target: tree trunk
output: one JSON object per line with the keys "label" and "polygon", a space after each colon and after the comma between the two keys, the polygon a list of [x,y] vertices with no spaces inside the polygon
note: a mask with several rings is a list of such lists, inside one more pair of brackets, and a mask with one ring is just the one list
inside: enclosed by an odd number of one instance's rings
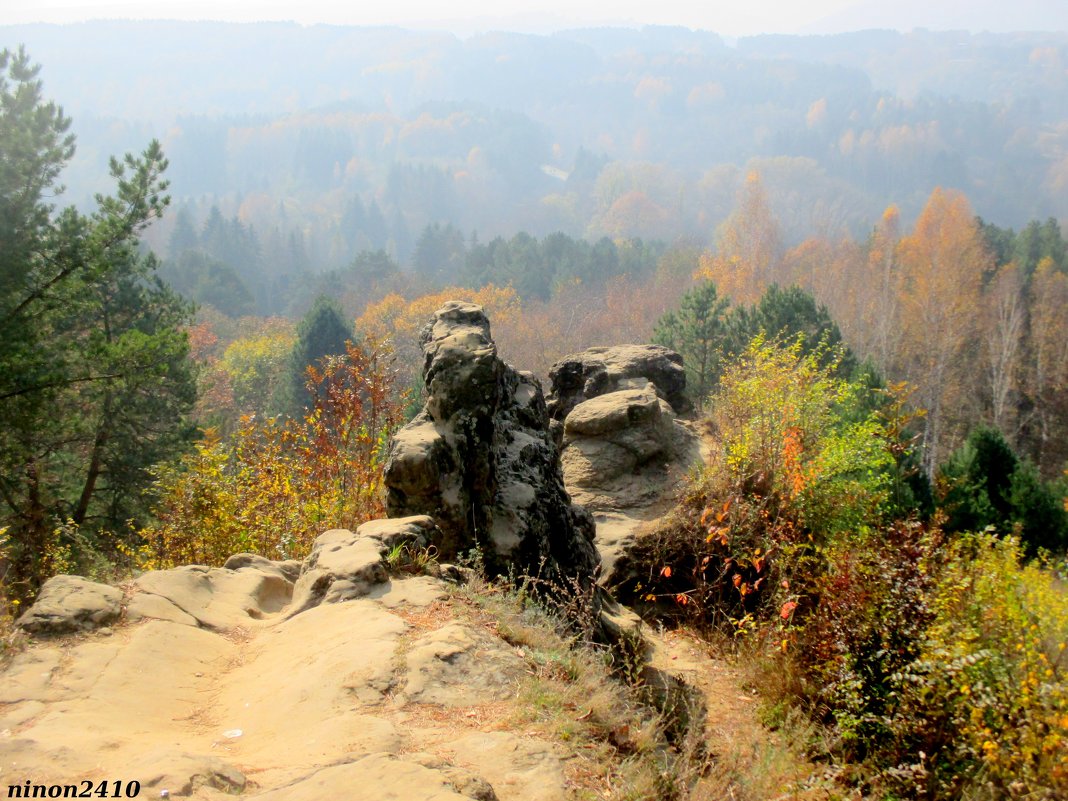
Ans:
{"label": "tree trunk", "polygon": [[110,437],[111,429],[111,406],[112,400],[110,392],[105,396],[100,427],[95,437],[91,456],[82,491],[72,517],[73,522],[79,527],[83,524],[88,513],[90,503],[96,488],[96,484],[103,466],[103,451]]}

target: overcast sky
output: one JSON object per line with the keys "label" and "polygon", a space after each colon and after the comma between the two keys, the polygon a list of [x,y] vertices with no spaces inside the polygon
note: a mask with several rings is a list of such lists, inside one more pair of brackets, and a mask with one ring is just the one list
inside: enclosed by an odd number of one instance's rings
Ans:
{"label": "overcast sky", "polygon": [[812,25],[827,15],[856,4],[858,0],[658,0],[607,0],[579,2],[564,0],[446,0],[388,0],[384,2],[329,0],[221,0],[212,3],[201,0],[159,0],[155,2],[101,2],[97,0],[4,0],[0,5],[0,25],[33,22],[70,22],[96,18],[222,19],[239,21],[290,20],[302,23],[365,24],[397,24],[409,27],[445,27],[464,33],[495,28],[525,29],[538,32],[593,23],[681,25],[735,35],[763,32],[795,32]]}

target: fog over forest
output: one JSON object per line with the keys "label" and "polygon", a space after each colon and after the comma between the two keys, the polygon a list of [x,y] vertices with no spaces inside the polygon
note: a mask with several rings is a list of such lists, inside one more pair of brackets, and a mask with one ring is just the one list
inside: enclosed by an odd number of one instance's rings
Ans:
{"label": "fog over forest", "polygon": [[[262,257],[258,268],[274,276],[341,268],[363,250],[383,249],[407,266],[427,225],[452,226],[467,240],[558,233],[594,241],[604,237],[712,244],[748,173],[758,171],[788,246],[813,235],[864,237],[890,203],[911,223],[935,186],[962,190],[981,218],[1007,228],[1068,213],[1068,33],[868,32],[827,36],[755,36],[728,43],[713,33],[661,27],[572,30],[545,36],[493,32],[464,39],[451,34],[383,28],[147,21],[5,26],[0,35],[8,45],[23,43],[43,68],[46,91],[73,117],[79,150],[66,173],[67,201],[86,206],[106,178],[107,158],[159,137],[168,158],[174,209],[149,232],[148,241],[165,258],[177,225],[202,230],[216,208],[225,222],[239,221]],[[255,279],[253,265],[233,264],[247,282]]]}

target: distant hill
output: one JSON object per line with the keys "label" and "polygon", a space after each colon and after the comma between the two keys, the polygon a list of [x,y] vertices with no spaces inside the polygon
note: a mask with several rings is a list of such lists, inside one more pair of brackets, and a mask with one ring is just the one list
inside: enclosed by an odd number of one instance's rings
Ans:
{"label": "distant hill", "polygon": [[[727,42],[713,33],[668,26],[569,30],[547,35],[495,32],[468,37],[391,27],[127,21],[56,25],[0,26],[0,47],[24,43],[42,69],[45,92],[73,117],[79,152],[65,176],[71,202],[86,203],[107,183],[107,158],[159,138],[170,162],[171,193],[197,229],[216,213],[250,227],[241,259],[218,243],[216,258],[250,275],[266,261],[285,259],[317,270],[343,267],[364,249],[383,249],[405,264],[429,225],[450,226],[483,242],[522,231],[540,237],[560,230],[571,237],[712,242],[749,170],[760,172],[787,242],[796,244],[816,231],[864,235],[891,203],[910,222],[936,185],[963,190],[984,220],[1019,228],[1030,220],[1068,217],[1068,33],[987,33],[875,30],[832,35],[764,35]],[[1068,9],[1022,0],[1011,24],[1046,27],[1068,17]],[[152,230],[152,246],[166,253],[176,214]],[[931,19],[888,8],[868,22]],[[999,18],[986,1],[974,5],[975,25]],[[947,14],[964,3],[929,3]]]}

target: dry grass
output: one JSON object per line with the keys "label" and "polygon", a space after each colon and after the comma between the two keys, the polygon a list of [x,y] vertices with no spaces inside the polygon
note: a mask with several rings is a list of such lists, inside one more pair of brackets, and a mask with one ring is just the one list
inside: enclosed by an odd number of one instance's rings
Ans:
{"label": "dry grass", "polygon": [[690,771],[681,749],[667,741],[661,717],[641,700],[639,691],[622,683],[614,674],[609,653],[580,643],[554,617],[519,594],[505,591],[477,580],[455,593],[471,623],[481,626],[512,644],[529,665],[526,676],[521,679],[508,728],[565,745],[574,756],[565,765],[570,797],[577,800],[636,801],[667,801],[685,798],[681,778]]}

